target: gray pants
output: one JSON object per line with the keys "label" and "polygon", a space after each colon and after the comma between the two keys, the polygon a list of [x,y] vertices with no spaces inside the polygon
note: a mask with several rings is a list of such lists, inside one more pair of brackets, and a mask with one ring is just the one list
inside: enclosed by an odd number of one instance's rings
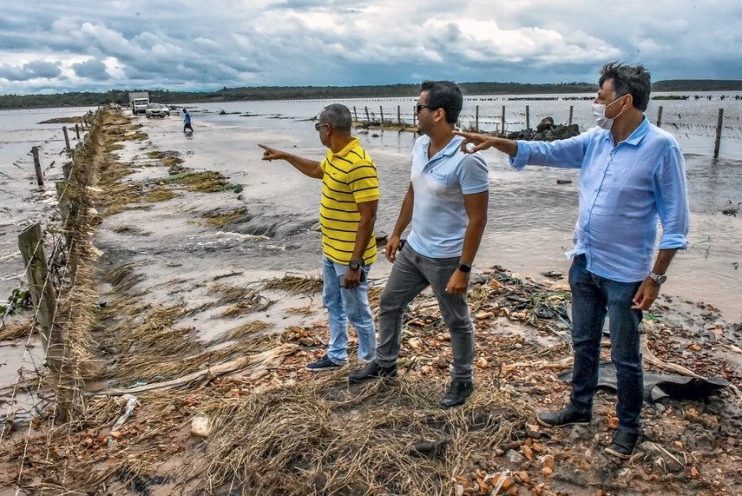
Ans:
{"label": "gray pants", "polygon": [[472,368],[474,353],[473,326],[464,294],[450,294],[445,291],[448,280],[459,265],[459,257],[440,259],[426,257],[418,253],[407,244],[398,253],[388,281],[380,299],[380,311],[379,315],[380,333],[376,351],[376,361],[383,367],[395,365],[400,351],[402,315],[408,304],[427,287],[431,286],[439,304],[442,317],[450,331],[453,356],[452,380],[467,381],[472,380]]}

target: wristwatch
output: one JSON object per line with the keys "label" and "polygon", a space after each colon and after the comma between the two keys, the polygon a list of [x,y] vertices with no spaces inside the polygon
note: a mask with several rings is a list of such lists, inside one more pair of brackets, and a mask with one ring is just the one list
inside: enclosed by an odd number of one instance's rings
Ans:
{"label": "wristwatch", "polygon": [[653,271],[649,273],[648,277],[652,279],[657,285],[661,285],[667,280],[667,276],[664,274],[658,274]]}
{"label": "wristwatch", "polygon": [[471,266],[461,263],[458,268],[458,270],[464,273],[468,273],[467,274],[471,272]]}
{"label": "wristwatch", "polygon": [[358,270],[364,265],[363,260],[351,260],[348,265],[351,270]]}

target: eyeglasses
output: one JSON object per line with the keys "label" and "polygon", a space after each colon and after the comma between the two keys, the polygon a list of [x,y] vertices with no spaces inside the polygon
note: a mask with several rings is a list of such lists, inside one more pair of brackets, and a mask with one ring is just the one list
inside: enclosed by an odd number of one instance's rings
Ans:
{"label": "eyeglasses", "polygon": [[326,126],[328,126],[329,128],[330,124],[328,123],[318,123],[314,125],[315,130],[318,131],[319,131],[321,127]]}
{"label": "eyeglasses", "polygon": [[417,104],[416,107],[416,113],[419,113],[423,108],[432,109],[430,110],[434,109],[433,107],[426,105],[421,104]]}

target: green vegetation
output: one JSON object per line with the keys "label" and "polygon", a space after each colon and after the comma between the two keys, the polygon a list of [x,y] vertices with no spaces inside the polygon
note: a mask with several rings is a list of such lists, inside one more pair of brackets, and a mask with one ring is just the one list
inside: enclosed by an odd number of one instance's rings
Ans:
{"label": "green vegetation", "polygon": [[[374,86],[269,86],[259,87],[223,88],[217,91],[187,92],[163,90],[149,90],[151,101],[168,104],[179,103],[272,100],[364,98],[379,97],[414,97],[419,90],[418,84],[395,84]],[[111,103],[127,106],[129,90],[112,90],[104,93],[84,92],[74,92],[58,94],[30,95],[0,95],[0,109],[21,108],[40,108],[78,106],[96,106]],[[479,82],[460,83],[466,95],[526,94],[595,92],[596,83],[575,82],[555,84],[538,84]],[[670,80],[653,83],[653,91],[709,91],[713,90],[734,91],[742,91],[742,80]]]}

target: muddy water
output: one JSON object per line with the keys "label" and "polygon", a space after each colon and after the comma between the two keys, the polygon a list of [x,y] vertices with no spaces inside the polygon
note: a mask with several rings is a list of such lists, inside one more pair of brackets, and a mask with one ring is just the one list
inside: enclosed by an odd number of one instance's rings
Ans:
{"label": "muddy water", "polygon": [[[326,101],[306,102],[271,102],[215,104],[198,106],[208,112],[192,112],[196,131],[190,139],[183,136],[175,117],[161,121],[143,121],[155,146],[184,152],[189,167],[219,170],[244,187],[243,201],[248,210],[248,221],[229,226],[228,230],[251,235],[265,235],[270,239],[255,239],[243,242],[232,240],[245,256],[253,257],[258,267],[279,270],[311,270],[317,268],[321,256],[317,233],[309,229],[317,220],[319,182],[301,175],[286,163],[268,163],[260,160],[261,151],[256,144],[261,143],[310,157],[321,158],[323,151],[311,122],[306,121],[322,108]],[[488,225],[476,263],[480,268],[498,263],[520,274],[541,278],[540,273],[548,271],[567,272],[569,264],[563,254],[572,247],[572,230],[577,214],[576,171],[531,167],[522,172],[512,170],[502,154],[489,151],[485,153],[489,166],[492,186]],[[742,161],[731,158],[713,159],[707,154],[686,154],[692,220],[689,249],[678,254],[671,268],[665,292],[695,301],[703,301],[718,306],[729,320],[742,321],[742,310],[738,302],[742,292],[742,273],[737,268],[742,259],[742,216],[732,217],[720,214],[727,203],[742,201]],[[373,131],[358,136],[378,165],[382,191],[377,231],[391,232],[408,183],[409,151],[415,137],[411,133]],[[678,137],[682,145],[698,150],[709,143],[704,131],[695,133],[686,130]],[[742,152],[738,123],[725,145],[728,153]],[[381,259],[372,272],[372,276],[383,276],[389,272],[389,263]],[[250,112],[251,116],[215,114],[220,107],[229,112]],[[699,114],[704,120],[718,102],[710,102]],[[727,114],[739,113],[740,102],[732,102]],[[347,101],[347,105],[361,107],[365,101]],[[557,179],[572,179],[572,184],[558,185]],[[383,106],[396,105],[396,100],[384,100]],[[538,115],[532,104],[531,115]],[[679,102],[688,107],[693,102]]]}

